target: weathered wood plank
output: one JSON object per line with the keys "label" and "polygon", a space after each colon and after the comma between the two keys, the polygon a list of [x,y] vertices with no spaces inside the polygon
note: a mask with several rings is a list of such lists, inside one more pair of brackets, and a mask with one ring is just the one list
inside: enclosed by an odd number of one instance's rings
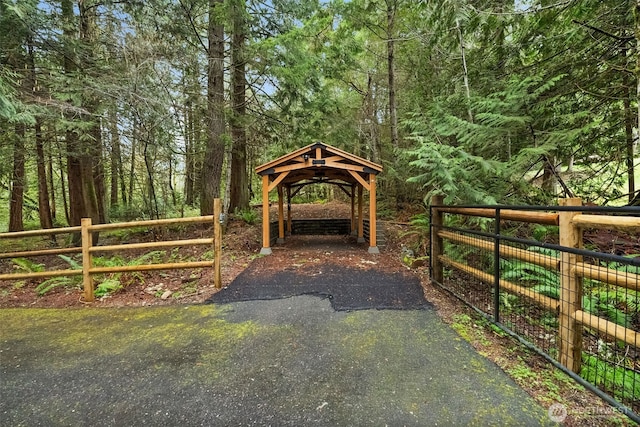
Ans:
{"label": "weathered wood plank", "polygon": [[640,217],[613,216],[580,214],[573,217],[572,222],[576,226],[585,228],[590,227],[602,229],[607,229],[626,230],[640,228]]}

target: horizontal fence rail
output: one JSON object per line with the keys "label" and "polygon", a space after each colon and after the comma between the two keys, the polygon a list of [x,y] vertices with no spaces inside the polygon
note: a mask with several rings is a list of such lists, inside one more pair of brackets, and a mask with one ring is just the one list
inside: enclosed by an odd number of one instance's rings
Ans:
{"label": "horizontal fence rail", "polygon": [[[498,207],[444,206],[440,197],[433,199],[430,210],[431,228],[431,274],[432,280],[512,333],[573,374],[577,374],[597,393],[638,423],[640,407],[640,239],[635,240],[634,255],[622,256],[584,248],[584,235],[586,230],[613,230],[640,235],[640,208],[606,208],[582,207],[580,199],[561,199],[558,207]],[[550,226],[552,243],[513,236],[532,231],[521,223]],[[493,220],[493,232],[487,232],[488,222],[481,223],[468,217],[485,217]]]}
{"label": "horizontal fence rail", "polygon": [[[48,236],[77,233],[81,234],[81,247],[20,251],[0,253],[0,259],[72,254],[82,254],[81,269],[69,269],[22,273],[0,274],[0,280],[16,280],[61,277],[82,276],[84,299],[88,302],[95,301],[93,275],[113,273],[214,267],[214,284],[216,288],[221,288],[221,258],[222,236],[221,224],[222,220],[220,199],[214,199],[214,215],[194,217],[126,222],[127,223],[93,224],[90,218],[83,218],[80,226],[20,232],[0,233],[0,239],[10,239]],[[199,246],[211,245],[214,252],[214,261],[193,261],[102,267],[93,267],[93,254],[98,253],[167,247]],[[155,227],[180,224],[195,224],[198,223],[212,223],[214,234],[211,238],[174,240],[138,243],[98,246],[93,246],[93,233],[142,227]]]}

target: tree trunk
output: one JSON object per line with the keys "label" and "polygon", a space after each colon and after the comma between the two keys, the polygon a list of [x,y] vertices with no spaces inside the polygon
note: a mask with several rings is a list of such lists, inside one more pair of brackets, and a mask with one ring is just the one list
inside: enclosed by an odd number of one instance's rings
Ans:
{"label": "tree trunk", "polygon": [[245,121],[246,111],[246,88],[244,46],[246,37],[245,30],[245,0],[233,0],[233,28],[232,51],[232,91],[233,114],[231,124],[231,131],[233,142],[233,147],[231,155],[231,167],[229,208],[232,212],[236,209],[244,209],[249,207],[249,202]]}
{"label": "tree trunk", "polygon": [[[69,204],[67,198],[67,193],[65,175],[64,176],[65,165],[63,161],[62,152],[59,142],[57,143],[58,153],[58,162],[60,174],[60,183],[61,191],[63,202],[63,207],[66,221],[68,225],[71,225],[71,222]],[[67,168],[68,171],[68,165]]]}
{"label": "tree trunk", "polygon": [[[9,212],[9,231],[21,231],[24,229],[23,214],[25,194],[24,195],[26,181],[25,170],[25,149],[26,125],[22,122],[16,122],[14,127],[15,131],[13,145],[13,166],[11,178]],[[14,54],[9,54],[7,59],[9,64],[16,70],[16,76],[20,84],[20,90],[28,94],[32,92],[35,86],[34,72],[33,67],[30,63],[33,56],[33,45],[31,37],[27,31],[24,40],[21,36],[17,41]],[[27,50],[26,55],[22,49],[22,44],[26,44]]]}
{"label": "tree trunk", "polygon": [[207,104],[208,128],[203,167],[200,198],[200,210],[202,215],[209,215],[213,213],[213,199],[219,197],[224,153],[224,133],[225,129],[224,110],[224,31],[223,26],[216,18],[218,12],[223,6],[223,0],[209,0],[208,49],[208,77]]}
{"label": "tree trunk", "polygon": [[192,150],[193,154],[192,158],[193,162],[193,173],[192,175],[194,179],[193,189],[194,205],[196,197],[199,202],[199,196],[202,190],[203,172],[202,174],[206,141],[208,137],[208,130],[207,115],[206,111],[202,111],[196,116],[197,120],[195,123],[195,138],[193,142]]}
{"label": "tree trunk", "polygon": [[[53,168],[53,149],[51,141],[56,137],[55,133],[52,133],[48,128],[47,137],[50,142],[49,145],[47,166],[48,186],[50,198],[50,208],[52,220],[55,221],[57,213],[56,205],[55,186]],[[63,169],[60,169],[61,174]]]}
{"label": "tree trunk", "polygon": [[[49,202],[49,191],[47,182],[46,165],[44,150],[44,140],[42,130],[42,120],[40,116],[36,116],[35,121],[35,136],[38,190],[38,208],[40,225],[42,229],[54,227]],[[27,58],[29,70],[28,89],[33,93],[39,96],[41,95],[41,91],[37,82],[37,77],[32,37],[28,34],[27,39],[27,50],[28,54]],[[55,237],[53,234],[52,238],[55,242]]]}
{"label": "tree trunk", "polygon": [[635,25],[636,47],[636,65],[635,69],[636,85],[636,96],[638,100],[637,105],[637,114],[636,119],[638,120],[637,127],[640,131],[640,53],[639,55],[640,49],[640,0],[637,0],[635,7]]}
{"label": "tree trunk", "polygon": [[68,198],[69,208],[69,220],[71,226],[80,225],[81,219],[85,211],[84,202],[82,195],[83,191],[82,180],[82,176],[80,160],[78,156],[78,136],[76,132],[72,130],[67,130],[65,137],[66,142],[67,162],[67,180],[69,196]]}
{"label": "tree trunk", "polygon": [[24,229],[23,218],[23,214],[25,175],[25,146],[24,142],[25,134],[25,126],[21,124],[17,124],[15,129],[13,161],[13,167],[10,200],[9,225],[8,232],[21,231]]}
{"label": "tree trunk", "polygon": [[[83,102],[89,113],[84,119],[90,122],[87,141],[83,141],[82,148],[81,164],[83,173],[83,193],[85,208],[84,217],[91,217],[94,224],[106,222],[105,205],[104,169],[102,161],[103,147],[101,127],[98,115],[94,114],[100,101],[93,96],[89,96]],[[97,6],[86,0],[78,0],[78,4],[80,20],[79,24],[80,28],[79,36],[84,45],[86,52],[82,59],[89,63],[95,62],[93,46],[96,42],[96,19]],[[97,233],[93,233],[94,240],[97,244]]]}
{"label": "tree trunk", "polygon": [[456,28],[458,32],[462,63],[463,67],[463,78],[466,96],[467,102],[467,107],[469,120],[472,124],[474,122],[473,115],[471,108],[471,104],[470,87],[468,77],[468,71],[465,52],[464,41],[461,26],[459,21],[456,17]]}
{"label": "tree trunk", "polygon": [[574,168],[575,158],[575,157],[576,156],[572,155],[568,158],[567,162],[567,166],[565,172],[568,173],[572,173]]}
{"label": "tree trunk", "polygon": [[623,102],[625,111],[625,124],[626,146],[626,163],[628,182],[629,201],[631,202],[633,199],[635,191],[635,176],[634,159],[635,161],[633,130],[633,119],[631,111],[631,103],[629,98],[625,97]]}
{"label": "tree trunk", "polygon": [[98,217],[100,223],[108,223],[108,218],[106,206],[106,193],[105,174],[103,148],[103,143],[100,122],[97,122],[92,129],[94,144],[92,148],[92,184],[95,189],[97,213]]}
{"label": "tree trunk", "polygon": [[110,205],[113,207],[117,206],[119,202],[119,183],[122,169],[121,158],[121,153],[117,117],[115,109],[110,109],[109,114],[109,119],[111,142],[111,150],[110,173],[111,177],[110,188]]}
{"label": "tree trunk", "polygon": [[[505,25],[503,20],[500,20],[497,27],[494,40],[496,55],[496,64],[495,71],[496,79],[502,73],[504,72],[504,68],[506,64],[505,47]],[[504,16],[508,8],[506,7],[505,1],[500,0],[496,3],[495,10],[496,14],[500,17]],[[508,1],[513,5],[513,0]]]}
{"label": "tree trunk", "polygon": [[[631,104],[631,92],[630,88],[631,82],[629,76],[625,70],[622,74],[624,93],[623,104],[623,108],[625,127],[625,140],[626,164],[628,180],[629,203],[633,200],[635,191],[634,148],[634,142],[633,131],[634,119]],[[627,55],[626,48],[625,50],[625,56]]]}
{"label": "tree trunk", "polygon": [[378,117],[374,94],[375,87],[372,76],[371,74],[368,74],[367,89],[364,95],[363,102],[365,127],[366,131],[364,144],[369,145],[370,151],[369,159],[374,162],[379,162],[379,146],[380,142]]}
{"label": "tree trunk", "polygon": [[[73,129],[67,128],[65,136],[67,163],[68,203],[69,213],[68,217],[69,225],[73,226],[80,225],[84,210],[84,202],[82,196],[82,178],[81,167],[79,157],[80,152],[79,145],[79,136]],[[70,45],[72,44],[71,40],[75,38],[76,31],[74,20],[73,4],[71,0],[61,0],[61,5],[64,29],[65,42]],[[63,68],[65,73],[70,74],[75,70],[75,64],[71,56],[73,47],[69,46],[63,58]],[[73,121],[74,117],[70,113],[65,113],[67,120]],[[73,237],[76,244],[79,242],[80,237],[79,233]]]}
{"label": "tree trunk", "polygon": [[149,149],[149,142],[146,137],[145,140],[143,152],[143,156],[147,173],[147,182],[149,206],[149,212],[150,218],[154,219],[159,219],[159,212],[153,174],[153,161],[150,157],[148,149]]}
{"label": "tree trunk", "polygon": [[44,144],[42,132],[41,119],[37,116],[35,126],[35,135],[37,162],[38,188],[38,202],[40,225],[42,229],[54,227],[49,202],[49,195],[45,163]]}
{"label": "tree trunk", "polygon": [[397,107],[396,93],[395,72],[395,64],[394,51],[395,43],[394,39],[395,35],[395,18],[397,10],[397,5],[396,0],[386,0],[387,4],[387,53],[389,105],[391,140],[394,149],[398,149],[399,145]]}
{"label": "tree trunk", "polygon": [[195,137],[194,133],[193,118],[193,107],[189,102],[186,107],[185,114],[185,181],[184,185],[185,191],[185,204],[188,206],[193,206],[194,202],[194,141]]}
{"label": "tree trunk", "polygon": [[168,170],[169,177],[168,175],[168,185],[171,197],[171,199],[173,207],[177,207],[177,201],[175,188],[174,183],[173,157],[170,153],[169,155],[168,162],[169,169]]}
{"label": "tree trunk", "polygon": [[555,157],[545,156],[544,159],[544,165],[542,183],[542,188],[548,195],[553,196],[557,196],[557,173],[555,161]]}
{"label": "tree trunk", "polygon": [[233,143],[225,145],[224,162],[226,171],[225,176],[225,191],[223,196],[222,213],[227,214],[229,210],[230,197],[232,184],[231,185],[232,175],[232,157]]}
{"label": "tree trunk", "polygon": [[[93,158],[89,155],[85,154],[80,158],[80,164],[82,188],[83,208],[82,217],[87,218],[91,218],[94,224],[101,223],[102,221],[102,216],[100,212],[98,203],[99,193],[94,181],[95,177],[94,172],[95,170]],[[94,238],[97,234],[93,233]]]}
{"label": "tree trunk", "polygon": [[[97,123],[93,122],[87,135],[80,135],[79,130],[86,126],[69,127],[66,133],[67,165],[67,173],[69,192],[69,219],[72,226],[80,225],[82,218],[91,218],[94,223],[99,223],[101,219],[93,171],[94,167],[93,162],[97,160],[100,152],[96,145],[101,143],[98,137],[100,131]],[[84,57],[74,59],[72,55],[78,50],[71,41],[75,39],[77,33],[74,22],[73,3],[69,0],[62,0],[61,2],[64,25],[64,37],[67,44],[63,64],[65,74],[71,74],[77,71],[77,64],[88,59]],[[80,16],[79,27],[79,38],[87,43],[91,43],[95,17],[95,7],[87,7],[84,1],[80,0],[78,3]],[[79,120],[92,120],[93,118],[82,113],[79,118],[74,114],[66,112],[67,120],[72,123]],[[94,101],[83,99],[85,109],[91,111]],[[73,238],[75,245],[80,243],[80,233],[75,233]],[[87,140],[82,141],[82,136],[88,136]],[[97,233],[94,233],[94,241],[97,241]]]}
{"label": "tree trunk", "polygon": [[133,206],[133,194],[135,174],[136,149],[137,145],[139,129],[139,125],[136,117],[133,117],[133,125],[131,145],[130,164],[129,175],[128,179],[129,183],[128,192],[128,205],[129,207]]}

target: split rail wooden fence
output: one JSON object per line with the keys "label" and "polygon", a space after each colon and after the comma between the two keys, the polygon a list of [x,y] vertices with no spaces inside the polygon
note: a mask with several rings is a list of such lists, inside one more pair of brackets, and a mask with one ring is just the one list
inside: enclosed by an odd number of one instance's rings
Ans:
{"label": "split rail wooden fence", "polygon": [[[441,197],[435,197],[432,201],[432,223],[431,256],[432,279],[439,284],[443,283],[445,266],[461,271],[489,284],[493,284],[498,280],[500,289],[526,298],[559,314],[559,337],[558,362],[574,372],[579,373],[581,368],[582,340],[582,327],[586,326],[636,348],[640,346],[640,334],[634,330],[586,312],[582,305],[582,278],[592,279],[635,291],[640,291],[640,275],[629,272],[622,273],[606,267],[584,263],[582,255],[570,252],[561,252],[561,257],[557,258],[503,244],[498,238],[494,241],[472,238],[463,234],[442,229],[444,225],[443,214],[447,213],[490,218],[496,218],[496,209],[445,207]],[[554,299],[517,284],[452,259],[444,253],[444,240],[497,252],[500,257],[517,259],[560,272],[560,299]],[[582,249],[584,228],[627,230],[640,230],[640,218],[603,215],[584,214],[578,211],[562,211],[555,213],[501,209],[498,219],[559,226],[559,245],[568,248]],[[576,198],[560,199],[560,206],[582,206],[581,200]]]}
{"label": "split rail wooden fence", "polygon": [[[216,288],[221,288],[221,271],[222,223],[220,199],[214,199],[214,215],[194,217],[139,221],[105,224],[92,224],[91,218],[82,218],[80,226],[7,233],[0,233],[0,239],[12,239],[50,236],[62,234],[81,233],[81,247],[50,249],[0,253],[0,259],[23,257],[31,257],[49,255],[82,254],[82,270],[70,269],[23,273],[0,274],[0,280],[16,280],[57,277],[82,276],[82,281],[85,301],[90,302],[95,300],[93,275],[124,272],[200,268],[214,267],[214,284]],[[214,256],[214,261],[190,261],[154,264],[101,267],[93,267],[93,255],[97,252],[112,252],[139,249],[155,249],[165,247],[181,247],[199,245],[212,245]],[[195,223],[211,223],[213,227],[213,234],[212,238],[159,241],[139,243],[97,246],[92,245],[94,233],[140,227],[153,227]]]}

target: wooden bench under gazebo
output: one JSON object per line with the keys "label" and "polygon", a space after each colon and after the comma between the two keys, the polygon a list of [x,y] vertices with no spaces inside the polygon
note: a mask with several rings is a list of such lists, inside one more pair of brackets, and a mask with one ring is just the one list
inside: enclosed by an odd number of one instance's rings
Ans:
{"label": "wooden bench under gazebo", "polygon": [[[364,243],[363,192],[366,188],[369,193],[369,253],[379,253],[376,238],[376,176],[384,169],[380,165],[324,143],[319,142],[302,148],[257,167],[256,172],[262,176],[262,198],[263,242],[260,254],[271,254],[269,206],[269,193],[277,188],[278,200],[278,243],[284,242],[285,236],[284,205],[284,192],[287,196],[287,217],[286,226],[288,235],[292,232],[291,200],[301,189],[308,185],[321,183],[336,185],[351,198],[351,231],[357,234],[358,242]],[[356,214],[356,194],[357,196],[357,217]]]}

